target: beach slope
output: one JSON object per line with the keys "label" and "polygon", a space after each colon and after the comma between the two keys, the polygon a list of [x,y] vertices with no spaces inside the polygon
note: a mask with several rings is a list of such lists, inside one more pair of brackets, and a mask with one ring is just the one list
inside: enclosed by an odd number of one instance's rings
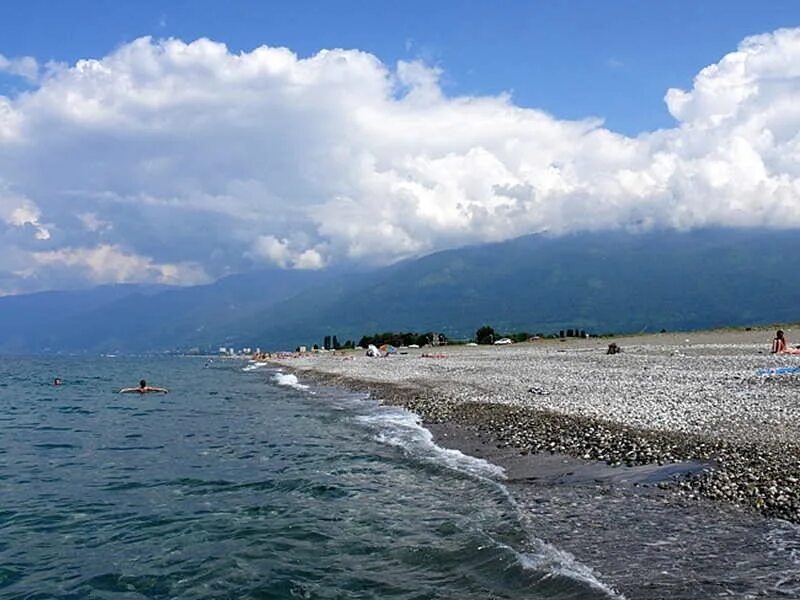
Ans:
{"label": "beach slope", "polygon": [[[546,340],[508,346],[424,348],[382,358],[369,358],[361,352],[305,354],[276,359],[277,363],[309,378],[354,389],[367,390],[383,402],[403,406],[419,414],[425,422],[466,428],[497,447],[512,448],[521,453],[553,453],[616,465],[663,465],[688,462],[704,464],[706,468],[678,478],[668,485],[686,495],[705,497],[755,509],[765,515],[800,523],[800,373],[760,374],[759,369],[800,366],[800,357],[769,355],[770,330],[697,332],[599,339]],[[611,356],[604,351],[611,340],[624,350]]]}

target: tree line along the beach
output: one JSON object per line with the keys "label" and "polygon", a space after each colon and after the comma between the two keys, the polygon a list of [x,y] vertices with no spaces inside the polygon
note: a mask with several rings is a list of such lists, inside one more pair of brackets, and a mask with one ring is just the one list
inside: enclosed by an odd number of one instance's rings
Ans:
{"label": "tree line along the beach", "polygon": [[419,333],[413,332],[394,332],[389,331],[370,335],[363,335],[357,343],[349,339],[340,344],[336,335],[329,335],[324,337],[321,345],[315,343],[310,347],[314,350],[343,350],[368,347],[370,344],[378,346],[388,344],[393,346],[436,345],[449,343],[448,339],[442,334],[434,332]]}
{"label": "tree line along the beach", "polygon": [[[357,343],[350,339],[341,344],[336,335],[324,336],[322,343],[296,347],[295,352],[305,351],[308,346],[312,351],[325,350],[345,350],[364,349],[371,345],[378,347],[389,345],[397,347],[417,347],[447,345],[463,345],[473,343],[481,345],[491,345],[500,340],[509,340],[515,343],[536,341],[541,339],[596,338],[614,338],[620,335],[631,335],[627,332],[591,333],[579,328],[563,329],[549,334],[540,332],[530,333],[525,331],[504,333],[489,325],[484,325],[477,329],[473,337],[467,339],[459,338],[450,338],[444,334],[430,331],[425,333],[411,332],[397,332],[389,331],[362,336]],[[753,327],[738,327],[732,326],[721,329],[735,331],[751,331]],[[667,333],[667,329],[663,328],[657,332],[662,334]],[[773,328],[781,325],[772,325]]]}
{"label": "tree line along the beach", "polygon": [[557,333],[547,334],[539,332],[533,333],[524,331],[516,332],[499,332],[490,325],[484,325],[477,329],[473,337],[469,339],[453,339],[441,333],[430,331],[422,333],[416,332],[406,332],[384,331],[362,336],[356,344],[350,339],[343,343],[339,343],[337,336],[325,336],[321,345],[313,344],[312,349],[337,350],[344,349],[365,348],[370,345],[381,346],[386,344],[398,347],[451,345],[458,344],[464,344],[472,342],[483,345],[489,345],[503,338],[509,339],[515,342],[521,342],[544,338],[590,337],[586,330],[570,329],[561,330]]}

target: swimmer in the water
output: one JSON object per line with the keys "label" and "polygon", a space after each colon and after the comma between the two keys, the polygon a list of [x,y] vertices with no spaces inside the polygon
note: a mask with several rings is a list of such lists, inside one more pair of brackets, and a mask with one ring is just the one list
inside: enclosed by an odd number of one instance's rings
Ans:
{"label": "swimmer in the water", "polygon": [[167,389],[158,387],[148,386],[144,379],[139,381],[139,387],[134,387],[124,388],[119,391],[119,393],[148,393],[152,392],[163,393],[168,393]]}

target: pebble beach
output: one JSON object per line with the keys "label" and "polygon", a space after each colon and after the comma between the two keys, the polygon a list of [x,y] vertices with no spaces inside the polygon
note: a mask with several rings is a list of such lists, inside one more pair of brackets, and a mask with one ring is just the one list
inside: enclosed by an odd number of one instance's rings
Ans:
{"label": "pebble beach", "polygon": [[[769,354],[774,328],[654,334],[627,337],[554,340],[550,339],[505,346],[448,346],[435,348],[401,349],[401,353],[380,358],[365,357],[363,351],[307,354],[272,360],[302,377],[355,390],[365,390],[384,403],[403,406],[417,413],[425,423],[455,425],[469,430],[498,448],[512,449],[523,455],[559,454],[615,466],[664,465],[699,461],[704,467],[658,483],[683,497],[708,499],[736,505],[769,516],[800,523],[800,373],[763,374],[763,369],[800,366],[800,356]],[[623,348],[620,354],[605,354],[611,341]],[[794,342],[800,332],[787,328],[787,337]]]}

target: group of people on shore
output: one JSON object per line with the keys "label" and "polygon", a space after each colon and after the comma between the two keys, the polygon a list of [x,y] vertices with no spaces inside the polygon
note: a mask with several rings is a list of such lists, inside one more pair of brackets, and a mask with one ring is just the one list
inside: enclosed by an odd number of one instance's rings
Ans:
{"label": "group of people on shore", "polygon": [[[772,342],[771,351],[772,354],[783,354],[800,355],[800,347],[792,347],[786,338],[783,330],[777,330],[776,335]],[[146,380],[142,379],[137,387],[129,387],[120,389],[118,393],[168,393],[169,389],[147,385]],[[609,345],[607,354],[615,354],[622,351],[615,342]],[[266,353],[262,353],[256,357],[267,360],[272,358],[272,354]],[[53,381],[54,386],[62,385],[62,380],[56,376]],[[285,353],[279,353],[280,358],[286,358]],[[434,357],[434,355],[423,354],[422,357]],[[445,355],[436,355],[437,358]]]}

